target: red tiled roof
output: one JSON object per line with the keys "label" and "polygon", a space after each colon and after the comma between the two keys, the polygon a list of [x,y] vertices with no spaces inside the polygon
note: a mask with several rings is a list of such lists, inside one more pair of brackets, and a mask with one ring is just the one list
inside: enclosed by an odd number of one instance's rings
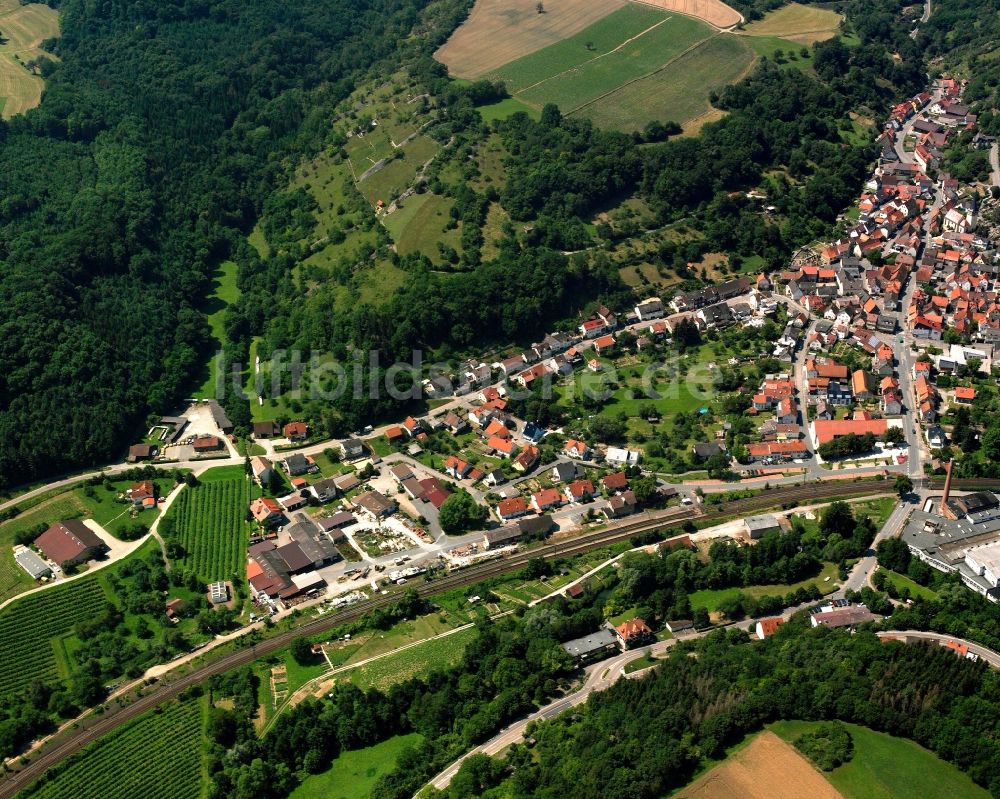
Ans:
{"label": "red tiled roof", "polygon": [[643,619],[637,617],[626,621],[616,627],[616,630],[623,640],[628,641],[639,636],[643,636],[652,635],[652,631],[648,625]]}
{"label": "red tiled roof", "polygon": [[871,420],[818,420],[813,423],[818,444],[824,444],[840,436],[851,434],[862,435],[869,433],[880,436],[886,432],[888,426],[886,419],[875,419]]}

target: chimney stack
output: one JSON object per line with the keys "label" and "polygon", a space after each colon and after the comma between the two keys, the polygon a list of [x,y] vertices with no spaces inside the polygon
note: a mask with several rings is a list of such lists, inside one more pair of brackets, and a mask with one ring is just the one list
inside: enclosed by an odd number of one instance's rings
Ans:
{"label": "chimney stack", "polygon": [[945,506],[949,497],[952,479],[953,459],[948,461],[946,468],[946,475],[944,488],[939,510],[942,515],[946,515]]}

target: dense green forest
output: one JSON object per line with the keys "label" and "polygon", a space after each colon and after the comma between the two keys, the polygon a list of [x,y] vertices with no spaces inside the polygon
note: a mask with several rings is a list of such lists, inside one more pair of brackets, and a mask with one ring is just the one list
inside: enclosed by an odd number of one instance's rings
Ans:
{"label": "dense green forest", "polygon": [[502,797],[579,797],[583,799],[657,799],[689,781],[697,768],[769,721],[780,719],[841,719],[915,740],[968,773],[995,796],[1000,796],[1000,763],[995,725],[998,676],[983,664],[972,664],[939,647],[898,643],[884,644],[868,631],[853,636],[841,631],[809,630],[806,618],[785,625],[763,642],[751,642],[742,630],[719,631],[696,643],[678,644],[650,678],[619,681],[608,690],[594,694],[579,711],[533,726],[530,745],[515,745],[500,762],[478,757],[467,760],[444,795],[449,799],[498,799]]}
{"label": "dense green forest", "polygon": [[138,2],[65,0],[59,3],[62,36],[54,46],[61,62],[49,77],[41,107],[0,126],[0,271],[6,311],[0,318],[0,487],[75,466],[117,458],[128,436],[150,411],[165,412],[185,394],[211,350],[204,315],[197,310],[206,295],[213,269],[249,231],[287,158],[314,151],[321,144],[330,112],[371,64],[419,41],[406,37],[419,22],[432,47],[465,10],[462,2],[440,2],[425,11],[423,0],[299,0],[142,0]]}

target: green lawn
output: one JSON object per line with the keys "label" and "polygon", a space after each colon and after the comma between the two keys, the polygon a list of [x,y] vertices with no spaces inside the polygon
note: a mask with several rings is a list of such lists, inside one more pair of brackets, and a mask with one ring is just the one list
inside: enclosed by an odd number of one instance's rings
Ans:
{"label": "green lawn", "polygon": [[909,594],[911,598],[915,598],[919,597],[931,600],[937,599],[937,593],[928,587],[919,585],[906,576],[886,569],[880,569],[886,576],[888,582],[895,586],[896,590],[900,591],[904,588],[909,589]]}
{"label": "green lawn", "polygon": [[825,595],[834,592],[839,585],[837,577],[838,571],[836,564],[826,563],[817,576],[794,584],[777,584],[740,587],[731,587],[719,589],[703,589],[688,595],[693,607],[703,607],[710,612],[715,611],[724,600],[735,597],[741,593],[754,599],[765,595],[785,597],[788,593],[813,584]]}
{"label": "green lawn", "polygon": [[[851,761],[823,775],[847,799],[988,799],[989,793],[973,783],[968,776],[911,740],[895,737],[853,724],[846,724],[854,742],[854,755]],[[790,742],[800,735],[815,728],[819,722],[791,721],[780,721],[768,726],[770,730]]]}
{"label": "green lawn", "polygon": [[394,737],[368,748],[344,752],[335,759],[327,771],[306,778],[290,795],[290,799],[366,799],[375,783],[380,777],[393,769],[399,756],[404,750],[419,745],[423,739],[418,733]]}
{"label": "green lawn", "polygon": [[516,113],[522,112],[534,119],[538,119],[541,114],[538,110],[515,98],[510,97],[495,103],[482,106],[477,108],[484,121],[488,123],[493,121],[506,119]]}
{"label": "green lawn", "polygon": [[[712,34],[712,29],[704,23],[690,17],[674,16],[620,49],[559,74],[553,73],[542,82],[516,93],[517,98],[538,106],[551,102],[556,103],[566,114],[632,81],[659,70],[697,43],[706,39]],[[706,97],[709,86],[702,75],[693,75],[685,82],[689,91],[701,86]],[[668,68],[670,73],[686,71],[688,67],[680,68],[679,61]]]}

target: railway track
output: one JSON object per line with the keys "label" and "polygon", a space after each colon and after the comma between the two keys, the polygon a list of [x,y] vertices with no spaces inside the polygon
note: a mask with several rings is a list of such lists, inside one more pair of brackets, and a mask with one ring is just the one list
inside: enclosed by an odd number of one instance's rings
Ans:
{"label": "railway track", "polygon": [[[627,521],[605,529],[585,533],[570,539],[518,552],[508,557],[464,568],[411,587],[423,598],[521,569],[533,559],[567,557],[629,539],[633,536],[697,520],[712,520],[742,515],[747,512],[838,497],[847,498],[892,493],[889,481],[856,481],[833,481],[769,489],[757,495],[720,502],[716,505],[675,508]],[[339,612],[330,614],[218,658],[172,680],[167,676],[154,685],[124,696],[126,703],[109,705],[103,715],[92,714],[80,720],[71,728],[58,735],[23,767],[7,774],[0,786],[0,799],[6,799],[31,783],[45,772],[98,738],[214,675],[240,667],[288,646],[295,637],[318,635],[346,623],[356,621],[372,610],[392,604],[403,593],[401,588],[386,595],[377,595]]]}

